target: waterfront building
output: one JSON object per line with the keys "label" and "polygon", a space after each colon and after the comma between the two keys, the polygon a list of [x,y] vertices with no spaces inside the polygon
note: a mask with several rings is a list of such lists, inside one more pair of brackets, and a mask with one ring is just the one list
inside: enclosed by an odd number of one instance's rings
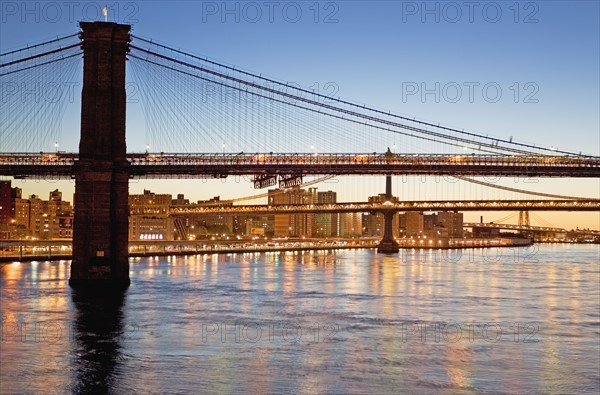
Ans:
{"label": "waterfront building", "polygon": [[463,214],[455,212],[442,212],[427,214],[420,212],[412,211],[400,214],[400,232],[402,236],[413,237],[426,237],[463,238]]}
{"label": "waterfront building", "polygon": [[[274,237],[312,237],[315,226],[315,214],[276,214],[274,217]],[[278,189],[268,191],[268,205],[274,205],[297,204],[313,204],[317,202],[317,195],[316,188],[310,188],[307,190],[300,189],[298,185],[282,192]]]}
{"label": "waterfront building", "polygon": [[[319,213],[314,215],[315,220],[313,236],[318,237],[336,237],[340,235],[339,223],[340,215],[339,213]],[[321,192],[317,192],[317,203],[324,204],[333,203],[337,203],[337,193],[333,191],[323,191]]]}
{"label": "waterfront building", "polygon": [[129,195],[129,202],[130,213],[129,224],[129,240],[135,241],[140,240],[173,240],[173,222],[169,216],[169,211],[172,201],[172,195],[168,194],[156,194],[148,190],[144,190],[142,194]]}

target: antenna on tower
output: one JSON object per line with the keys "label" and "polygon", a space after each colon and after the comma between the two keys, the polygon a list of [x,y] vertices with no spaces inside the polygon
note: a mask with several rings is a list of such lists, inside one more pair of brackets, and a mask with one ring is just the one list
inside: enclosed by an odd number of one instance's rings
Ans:
{"label": "antenna on tower", "polygon": [[104,22],[107,22],[108,16],[108,7],[105,5],[102,9],[102,13],[104,17]]}

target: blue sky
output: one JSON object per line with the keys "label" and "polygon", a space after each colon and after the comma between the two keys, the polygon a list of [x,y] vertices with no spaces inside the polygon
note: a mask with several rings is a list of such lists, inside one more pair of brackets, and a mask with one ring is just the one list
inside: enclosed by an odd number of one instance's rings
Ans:
{"label": "blue sky", "polygon": [[[350,1],[246,2],[159,1],[117,2],[108,2],[110,21],[133,24],[133,33],[252,71],[308,87],[334,83],[339,96],[394,112],[486,134],[596,155],[600,155],[599,83],[600,11],[598,1],[474,2],[471,9],[463,2]],[[0,3],[0,51],[3,52],[52,37],[77,31],[78,20],[98,20],[103,2],[4,2]],[[180,190],[196,200],[220,194],[224,197],[254,194],[250,186],[235,182],[202,184],[202,188],[171,182],[146,181],[132,184],[132,193],[147,187],[162,193]],[[598,180],[540,180],[533,189],[548,192],[598,196],[600,187]],[[375,193],[383,180],[345,181],[320,188],[337,188],[347,200],[360,199],[366,188]],[[137,119],[140,110],[131,105],[128,144],[131,151],[142,151],[146,143],[143,119]],[[573,222],[598,229],[599,216],[595,213],[590,215],[542,214],[557,225]],[[24,184],[25,192],[46,195],[51,186]],[[66,128],[78,129],[76,105],[64,122]],[[75,134],[67,133],[60,145],[66,149],[77,146]],[[399,151],[407,151],[411,144],[395,140]],[[437,94],[421,95],[422,89],[437,90]],[[514,186],[514,180],[504,180],[504,185]],[[468,86],[475,87],[470,96]],[[398,186],[399,195],[406,191]]]}

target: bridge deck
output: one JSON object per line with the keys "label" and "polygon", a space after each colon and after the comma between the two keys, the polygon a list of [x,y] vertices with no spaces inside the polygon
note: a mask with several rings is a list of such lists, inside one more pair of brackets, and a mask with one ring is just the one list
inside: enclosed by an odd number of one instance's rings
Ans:
{"label": "bridge deck", "polygon": [[[382,212],[391,211],[395,212],[416,211],[518,211],[522,210],[553,211],[600,211],[600,200],[533,200],[457,201],[396,201],[377,203],[366,203],[362,202],[348,203],[302,204],[270,205],[239,205],[213,206],[191,205],[171,206],[169,214],[174,215],[203,214],[223,214],[227,213],[236,214],[263,215],[309,213],[336,213],[359,212]],[[152,210],[146,211],[131,211],[135,214],[153,214]]]}
{"label": "bridge deck", "polygon": [[[438,154],[377,154],[322,154],[290,153],[187,154],[147,153],[149,154],[127,154],[132,177],[159,178],[185,177],[218,178],[234,175],[320,175],[324,174],[347,175],[379,175],[383,174],[410,175],[446,175],[552,177],[600,177],[600,158],[592,157],[567,156],[519,155],[460,155]],[[35,177],[71,178],[78,160],[78,154],[70,153],[0,153],[0,175],[22,178]]]}

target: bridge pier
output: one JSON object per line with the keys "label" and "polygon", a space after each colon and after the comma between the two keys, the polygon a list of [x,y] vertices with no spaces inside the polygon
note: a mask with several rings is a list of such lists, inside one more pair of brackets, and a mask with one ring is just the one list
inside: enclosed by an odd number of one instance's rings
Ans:
{"label": "bridge pier", "polygon": [[129,37],[130,26],[104,22],[81,22],[84,57],[81,122],[81,135],[78,160],[74,163],[75,185],[73,237],[73,257],[69,284],[76,288],[126,288],[130,285],[128,258],[128,186],[130,170],[126,155],[125,126],[126,95],[125,90],[125,66]]}
{"label": "bridge pier", "polygon": [[[393,217],[396,213],[393,211],[383,211],[384,225],[384,230],[383,237],[377,247],[377,253],[386,253],[390,254],[399,252],[399,245],[396,241],[393,236]],[[387,174],[386,177],[386,191],[385,196],[387,201],[391,201],[392,197],[392,180],[391,175]]]}

